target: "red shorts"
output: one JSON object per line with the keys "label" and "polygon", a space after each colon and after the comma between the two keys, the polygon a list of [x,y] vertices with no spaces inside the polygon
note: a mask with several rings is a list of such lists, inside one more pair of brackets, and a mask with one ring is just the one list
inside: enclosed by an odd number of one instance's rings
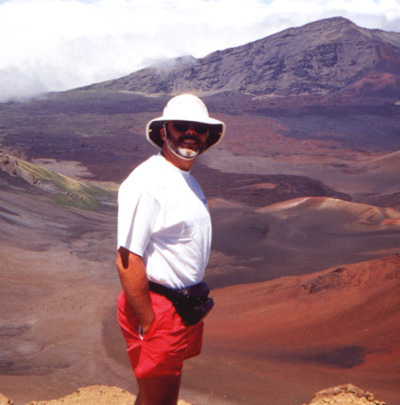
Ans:
{"label": "red shorts", "polygon": [[182,372],[184,360],[198,355],[201,351],[203,331],[203,322],[193,326],[185,326],[171,302],[163,296],[150,292],[150,296],[155,314],[155,320],[143,339],[138,333],[139,324],[123,292],[118,299],[118,321],[126,341],[128,354],[136,378],[178,375]]}

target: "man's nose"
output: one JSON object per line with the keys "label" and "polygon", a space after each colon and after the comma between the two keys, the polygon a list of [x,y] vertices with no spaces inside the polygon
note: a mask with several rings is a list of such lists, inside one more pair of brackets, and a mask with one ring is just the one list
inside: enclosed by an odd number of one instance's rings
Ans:
{"label": "man's nose", "polygon": [[193,123],[190,123],[189,127],[186,132],[186,134],[197,134],[197,132],[195,128],[194,127]]}

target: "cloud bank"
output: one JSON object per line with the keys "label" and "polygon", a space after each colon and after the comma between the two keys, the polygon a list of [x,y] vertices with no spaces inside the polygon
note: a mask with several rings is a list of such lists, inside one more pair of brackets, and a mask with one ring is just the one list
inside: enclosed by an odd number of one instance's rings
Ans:
{"label": "cloud bank", "polygon": [[400,0],[0,0],[0,102],[35,96],[41,93],[65,90],[123,76],[162,60],[185,55],[192,55],[197,58],[205,56],[213,51],[241,45],[267,36],[287,28],[334,16],[342,16],[348,18],[360,26],[398,32],[400,25]]}

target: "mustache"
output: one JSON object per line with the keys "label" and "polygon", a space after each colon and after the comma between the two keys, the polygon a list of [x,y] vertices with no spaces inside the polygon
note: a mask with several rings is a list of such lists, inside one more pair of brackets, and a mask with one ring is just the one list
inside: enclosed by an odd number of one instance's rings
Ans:
{"label": "mustache", "polygon": [[192,140],[198,143],[200,143],[200,139],[196,136],[192,135],[182,135],[179,139],[179,141]]}

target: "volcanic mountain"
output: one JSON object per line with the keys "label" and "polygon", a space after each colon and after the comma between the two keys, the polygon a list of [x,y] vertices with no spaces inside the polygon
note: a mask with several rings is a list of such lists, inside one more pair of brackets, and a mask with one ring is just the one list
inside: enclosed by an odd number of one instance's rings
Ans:
{"label": "volcanic mountain", "polygon": [[0,290],[0,379],[2,391],[19,402],[64,396],[81,386],[97,384],[116,385],[136,393],[124,342],[115,319],[115,301],[121,289],[115,267],[117,186],[139,163],[156,152],[142,135],[147,122],[159,114],[172,93],[192,91],[202,96],[212,115],[226,122],[228,130],[223,141],[198,159],[192,173],[200,182],[209,202],[213,225],[213,243],[207,277],[217,304],[207,321],[204,355],[186,363],[181,397],[193,403],[258,403],[289,404],[307,400],[319,389],[352,382],[397,405],[399,348],[398,251],[400,244],[400,228],[398,167],[400,145],[399,34],[364,29],[343,18],[333,18],[291,29],[243,46],[213,53],[202,59],[184,57],[142,70],[124,78],[19,103],[0,104],[0,138],[4,152],[0,159]]}
{"label": "volcanic mountain", "polygon": [[362,28],[341,16],[311,23],[301,27],[288,29],[260,40],[237,47],[215,52],[203,58],[198,59],[188,56],[160,63],[117,80],[84,87],[89,90],[125,91],[145,93],[169,93],[194,92],[203,94],[234,91],[261,96],[277,96],[323,94],[335,93],[341,91],[347,94],[376,94],[388,96],[398,96],[400,91],[400,34]]}

